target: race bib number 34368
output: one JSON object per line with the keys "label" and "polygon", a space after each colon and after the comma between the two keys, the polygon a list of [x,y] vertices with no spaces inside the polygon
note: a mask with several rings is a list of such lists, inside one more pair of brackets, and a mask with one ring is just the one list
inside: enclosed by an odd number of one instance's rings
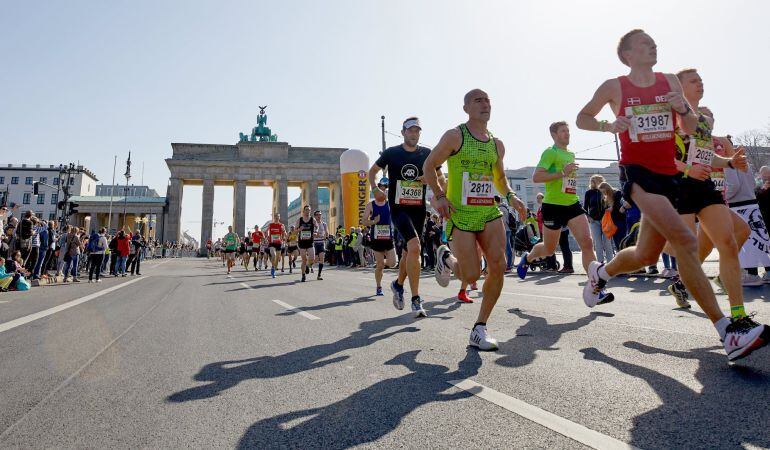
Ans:
{"label": "race bib number 34368", "polygon": [[625,108],[625,112],[626,116],[631,118],[631,125],[628,130],[631,142],[652,142],[669,140],[673,138],[674,125],[671,107],[669,104],[659,103],[657,104],[629,106]]}
{"label": "race bib number 34368", "polygon": [[396,187],[396,204],[401,205],[422,205],[423,201],[423,186],[422,182],[418,181],[397,180]]}
{"label": "race bib number 34368", "polygon": [[494,193],[492,185],[491,176],[463,172],[462,206],[487,206],[494,205]]}

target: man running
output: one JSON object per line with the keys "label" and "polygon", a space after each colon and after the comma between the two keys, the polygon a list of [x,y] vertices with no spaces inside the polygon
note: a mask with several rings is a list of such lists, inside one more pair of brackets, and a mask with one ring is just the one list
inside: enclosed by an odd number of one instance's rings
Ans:
{"label": "man running", "polygon": [[391,214],[386,193],[388,190],[388,178],[382,178],[377,185],[378,189],[374,194],[374,200],[367,204],[362,219],[363,224],[370,227],[371,248],[374,253],[375,259],[375,266],[376,296],[384,296],[381,283],[384,267],[394,268],[396,264],[396,256],[393,243],[393,234],[391,228]]}
{"label": "man running", "polygon": [[[408,277],[411,294],[411,306],[415,317],[427,317],[419,293],[420,259],[420,236],[423,230],[426,216],[424,173],[424,162],[430,153],[430,149],[418,145],[421,129],[418,117],[409,117],[403,122],[401,132],[404,139],[403,144],[386,149],[369,170],[369,182],[375,195],[387,195],[391,216],[391,221],[406,243],[402,256],[397,279],[390,284],[393,295],[393,305],[401,311],[404,306],[404,282]],[[377,174],[387,167],[387,179],[395,185],[389,187],[387,194],[376,185]],[[443,179],[440,164],[430,170]]]}
{"label": "man running", "polygon": [[326,239],[328,234],[328,228],[326,223],[322,219],[322,214],[320,210],[316,210],[313,215],[317,226],[314,235],[313,243],[315,255],[315,260],[318,264],[318,269],[317,280],[323,280],[321,275],[324,264]]}
{"label": "man running", "polygon": [[210,258],[212,254],[212,242],[209,238],[206,243],[206,247],[207,259],[211,259]]}
{"label": "man running", "polygon": [[[440,286],[447,287],[452,270],[462,282],[472,283],[479,279],[481,272],[481,263],[476,244],[480,246],[487,263],[487,273],[483,288],[483,299],[477,319],[472,329],[469,340],[471,345],[482,350],[497,350],[497,341],[488,334],[486,323],[501,292],[506,261],[505,252],[505,235],[500,211],[494,203],[495,189],[504,196],[523,218],[526,210],[523,204],[513,193],[505,176],[503,161],[505,150],[504,144],[487,129],[491,111],[491,104],[488,95],[480,89],[473,89],[465,95],[463,109],[468,115],[468,121],[446,132],[424,162],[425,180],[433,192],[433,206],[446,221],[446,236],[452,252],[443,244],[437,249],[436,262],[436,279]],[[448,178],[445,191],[434,169],[441,166],[445,161],[448,166]]]}
{"label": "man running", "polygon": [[[549,130],[554,144],[543,152],[532,178],[534,183],[545,183],[545,194],[542,205],[543,229],[543,241],[535,245],[529,253],[524,253],[517,267],[517,274],[522,280],[526,276],[530,262],[554,255],[556,248],[559,243],[563,227],[567,226],[581,248],[583,267],[589,267],[590,263],[596,260],[586,214],[579,202],[577,194],[577,171],[579,167],[575,162],[575,155],[567,149],[570,139],[569,125],[563,121],[550,124]],[[614,295],[601,290],[599,304],[611,302]]]}
{"label": "man running", "polygon": [[317,226],[315,219],[310,215],[311,209],[310,205],[305,205],[297,224],[298,236],[298,243],[299,253],[301,257],[301,282],[306,282],[306,276],[310,271],[310,265],[312,265],[314,258],[314,237]]}
{"label": "man running", "polygon": [[289,274],[293,273],[293,269],[296,265],[296,259],[299,253],[298,250],[298,231],[293,224],[291,225],[288,233],[286,245],[289,265]]}
{"label": "man running", "polygon": [[[643,215],[636,244],[621,251],[606,265],[593,261],[587,269],[588,279],[583,295],[586,306],[593,307],[601,301],[600,294],[611,277],[623,273],[631,273],[656,262],[667,240],[675,252],[681,277],[688,289],[714,325],[722,341],[729,360],[742,358],[766,344],[769,337],[764,326],[746,321],[726,318],[720,309],[711,286],[702,269],[697,253],[698,247],[696,237],[675,209],[679,178],[675,160],[675,123],[688,135],[696,133],[698,116],[683,96],[681,85],[676,75],[653,72],[653,67],[657,61],[657,48],[653,39],[642,30],[636,29],[627,33],[620,39],[617,50],[618,58],[631,69],[628,75],[605,81],[577,117],[577,126],[583,130],[620,133],[621,151],[620,170],[624,198],[637,205]],[[615,122],[599,121],[595,118],[608,103],[616,117]]]}
{"label": "man running", "polygon": [[274,211],[273,220],[268,226],[268,231],[269,251],[271,263],[271,277],[274,278],[278,264],[278,258],[283,256],[281,250],[286,237],[286,234],[284,226],[280,221],[280,214]]}
{"label": "man running", "polygon": [[254,230],[251,234],[251,241],[252,245],[251,250],[252,251],[254,270],[257,271],[258,269],[258,263],[261,256],[261,245],[264,238],[264,233],[260,229],[258,225],[255,225]]}
{"label": "man running", "polygon": [[227,275],[229,276],[231,272],[231,268],[235,265],[235,254],[240,240],[237,234],[233,232],[233,227],[228,225],[228,232],[224,238],[224,254],[226,259]]}
{"label": "man running", "polygon": [[[692,231],[696,233],[696,217],[700,224],[700,230],[717,249],[719,253],[719,280],[728,294],[732,317],[737,320],[745,317],[749,321],[744,308],[740,265],[738,254],[750,231],[746,223],[725,204],[723,195],[711,178],[714,169],[723,169],[727,167],[744,171],[748,170],[748,164],[742,149],[728,158],[716,154],[717,138],[711,135],[714,121],[713,114],[708,108],[699,105],[704,93],[704,88],[702,80],[696,69],[686,69],[677,73],[686,99],[698,116],[698,122],[694,135],[684,134],[678,126],[676,130],[677,158],[675,163],[682,176],[679,186],[679,199],[677,210]],[[684,288],[678,279],[667,288],[675,297],[678,307],[690,308]],[[700,253],[701,263],[705,258],[706,254]]]}

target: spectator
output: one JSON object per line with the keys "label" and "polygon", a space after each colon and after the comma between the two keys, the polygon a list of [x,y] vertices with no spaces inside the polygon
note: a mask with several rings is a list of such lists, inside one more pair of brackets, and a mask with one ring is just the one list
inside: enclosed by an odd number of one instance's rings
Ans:
{"label": "spectator", "polygon": [[89,239],[89,258],[90,262],[88,283],[96,282],[97,283],[101,281],[100,278],[102,265],[106,249],[108,248],[108,243],[105,235],[106,233],[106,228],[102,227],[99,231],[99,233],[93,232]]}
{"label": "spectator", "polygon": [[608,238],[603,234],[601,221],[607,207],[604,196],[598,187],[606,181],[602,175],[596,174],[590,178],[589,187],[584,196],[584,206],[587,212],[591,234],[597,259],[601,263],[608,262],[612,256],[612,244]]}
{"label": "spectator", "polygon": [[71,229],[71,226],[65,225],[62,233],[59,237],[57,244],[57,248],[59,249],[59,253],[57,259],[56,276],[62,276],[67,252],[67,242],[69,233]]}
{"label": "spectator", "polygon": [[602,192],[604,204],[609,211],[613,222],[617,229],[616,233],[612,237],[615,250],[619,251],[621,241],[626,234],[626,211],[623,202],[623,197],[621,191],[615,189],[609,184],[604,181],[598,188]]}
{"label": "spectator", "polygon": [[80,230],[76,227],[71,227],[70,231],[67,235],[66,242],[67,249],[65,258],[64,279],[65,284],[67,281],[80,282],[79,277],[79,259],[83,249],[82,242],[79,233]]}
{"label": "spectator", "polygon": [[19,248],[23,260],[26,261],[31,251],[32,245],[32,240],[34,232],[34,224],[32,220],[34,213],[30,210],[25,213],[23,218],[20,223],[20,225],[17,229],[19,240]]}
{"label": "spectator", "polygon": [[118,255],[116,263],[116,276],[120,276],[124,277],[127,276],[126,269],[127,260],[130,250],[129,240],[124,231],[120,230],[118,233],[116,238],[117,242],[117,247],[116,251]]}
{"label": "spectator", "polygon": [[35,263],[31,264],[32,270],[32,279],[35,280],[40,279],[40,275],[41,271],[49,245],[48,232],[48,226],[46,221],[42,221],[38,227],[37,232],[37,243],[33,239],[33,247],[37,244],[37,255]]}

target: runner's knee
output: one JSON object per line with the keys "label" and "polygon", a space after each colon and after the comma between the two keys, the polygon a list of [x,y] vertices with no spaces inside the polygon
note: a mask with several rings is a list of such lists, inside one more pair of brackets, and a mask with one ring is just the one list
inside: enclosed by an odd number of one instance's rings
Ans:
{"label": "runner's knee", "polygon": [[411,255],[414,251],[414,254],[419,256],[420,250],[420,246],[419,239],[417,238],[413,238],[407,242],[407,250]]}

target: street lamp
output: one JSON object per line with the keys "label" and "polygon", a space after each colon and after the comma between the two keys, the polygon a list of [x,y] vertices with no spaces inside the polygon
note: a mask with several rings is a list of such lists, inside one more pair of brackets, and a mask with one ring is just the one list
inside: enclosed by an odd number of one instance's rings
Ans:
{"label": "street lamp", "polygon": [[126,164],[126,171],[124,175],[126,179],[126,184],[124,190],[124,200],[123,223],[123,228],[125,229],[127,222],[127,211],[128,184],[131,177],[130,169],[131,163],[130,156],[131,158],[131,153],[129,150],[128,158]]}

